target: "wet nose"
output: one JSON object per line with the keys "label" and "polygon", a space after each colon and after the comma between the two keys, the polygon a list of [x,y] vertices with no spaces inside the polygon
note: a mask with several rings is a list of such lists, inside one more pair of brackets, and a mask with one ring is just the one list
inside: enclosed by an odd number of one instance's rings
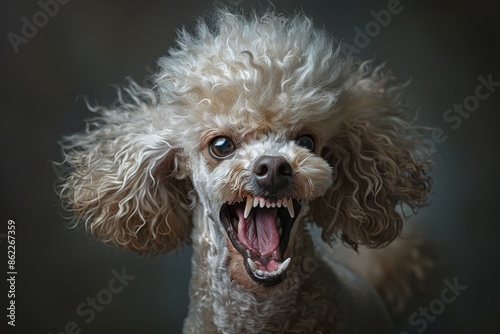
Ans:
{"label": "wet nose", "polygon": [[259,186],[268,191],[270,195],[275,195],[280,190],[285,188],[290,184],[292,176],[292,167],[288,161],[284,157],[278,156],[261,156],[255,161],[253,169],[253,174],[256,181]]}

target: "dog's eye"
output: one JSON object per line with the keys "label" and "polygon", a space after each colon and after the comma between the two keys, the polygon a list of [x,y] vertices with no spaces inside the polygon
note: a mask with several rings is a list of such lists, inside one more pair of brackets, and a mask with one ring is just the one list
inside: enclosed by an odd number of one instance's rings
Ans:
{"label": "dog's eye", "polygon": [[217,137],[212,140],[209,146],[209,149],[212,156],[218,159],[225,158],[232,154],[236,149],[235,145],[234,144],[229,138],[220,136],[222,137]]}
{"label": "dog's eye", "polygon": [[313,151],[315,145],[314,140],[311,136],[305,135],[303,135],[296,139],[295,143],[299,146],[303,147],[311,151]]}

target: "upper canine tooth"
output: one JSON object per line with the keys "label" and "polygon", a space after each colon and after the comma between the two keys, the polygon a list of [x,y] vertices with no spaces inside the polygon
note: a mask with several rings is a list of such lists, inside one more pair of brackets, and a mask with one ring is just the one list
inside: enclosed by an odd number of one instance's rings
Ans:
{"label": "upper canine tooth", "polygon": [[249,195],[248,195],[246,199],[246,204],[244,212],[244,217],[245,219],[248,218],[250,212],[252,208],[253,202],[253,196]]}
{"label": "upper canine tooth", "polygon": [[290,197],[290,199],[288,199],[287,208],[291,218],[294,218],[295,213],[294,212],[293,201]]}

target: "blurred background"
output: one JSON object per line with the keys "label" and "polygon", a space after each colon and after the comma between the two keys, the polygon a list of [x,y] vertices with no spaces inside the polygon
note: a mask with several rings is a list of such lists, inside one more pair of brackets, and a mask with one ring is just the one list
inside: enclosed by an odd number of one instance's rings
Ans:
{"label": "blurred background", "polygon": [[[91,103],[109,104],[116,96],[114,85],[122,85],[127,75],[144,84],[156,67],[156,60],[167,52],[175,37],[175,30],[185,25],[191,28],[196,18],[220,3],[229,7],[262,8],[269,3],[240,0],[194,1],[43,0],[39,1],[11,0],[0,3],[0,24],[3,37],[0,50],[1,64],[1,211],[0,249],[6,254],[8,219],[16,222],[16,328],[8,327],[8,333],[180,333],[187,312],[191,249],[187,247],[174,254],[152,259],[114,250],[95,241],[82,230],[69,230],[54,189],[55,180],[61,171],[50,163],[61,159],[57,142],[61,137],[83,129],[84,119],[90,116],[81,97],[86,96]],[[453,1],[409,0],[359,1],[284,0],[271,2],[277,11],[291,13],[301,9],[343,42],[359,57],[387,63],[401,81],[412,80],[406,91],[406,98],[418,108],[427,125],[439,129],[432,142],[436,148],[434,176],[435,184],[431,203],[418,217],[429,237],[441,244],[440,253],[453,265],[454,271],[439,278],[444,289],[446,280],[467,286],[453,302],[439,306],[440,295],[431,296],[420,307],[433,306],[436,313],[423,325],[404,320],[397,330],[412,333],[498,333],[500,327],[498,239],[500,228],[498,213],[500,159],[499,155],[500,55],[500,3],[492,1]],[[2,321],[2,326],[6,324],[7,286],[2,284]],[[122,288],[109,293],[113,277],[125,274]],[[107,304],[92,311],[91,302],[98,296]],[[389,7],[393,12],[389,18],[380,14]],[[6,255],[2,256],[2,267],[6,269]]]}

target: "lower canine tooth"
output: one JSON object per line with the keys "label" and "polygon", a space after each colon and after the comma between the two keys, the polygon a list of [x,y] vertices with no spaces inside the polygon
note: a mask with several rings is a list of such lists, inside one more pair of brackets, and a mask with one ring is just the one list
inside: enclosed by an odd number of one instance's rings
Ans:
{"label": "lower canine tooth", "polygon": [[287,258],[284,262],[279,265],[278,269],[282,271],[283,273],[286,270],[290,263],[291,259],[289,258]]}
{"label": "lower canine tooth", "polygon": [[256,271],[258,268],[259,267],[255,264],[254,260],[253,262],[250,258],[247,258],[247,262],[249,266],[252,271]]}

